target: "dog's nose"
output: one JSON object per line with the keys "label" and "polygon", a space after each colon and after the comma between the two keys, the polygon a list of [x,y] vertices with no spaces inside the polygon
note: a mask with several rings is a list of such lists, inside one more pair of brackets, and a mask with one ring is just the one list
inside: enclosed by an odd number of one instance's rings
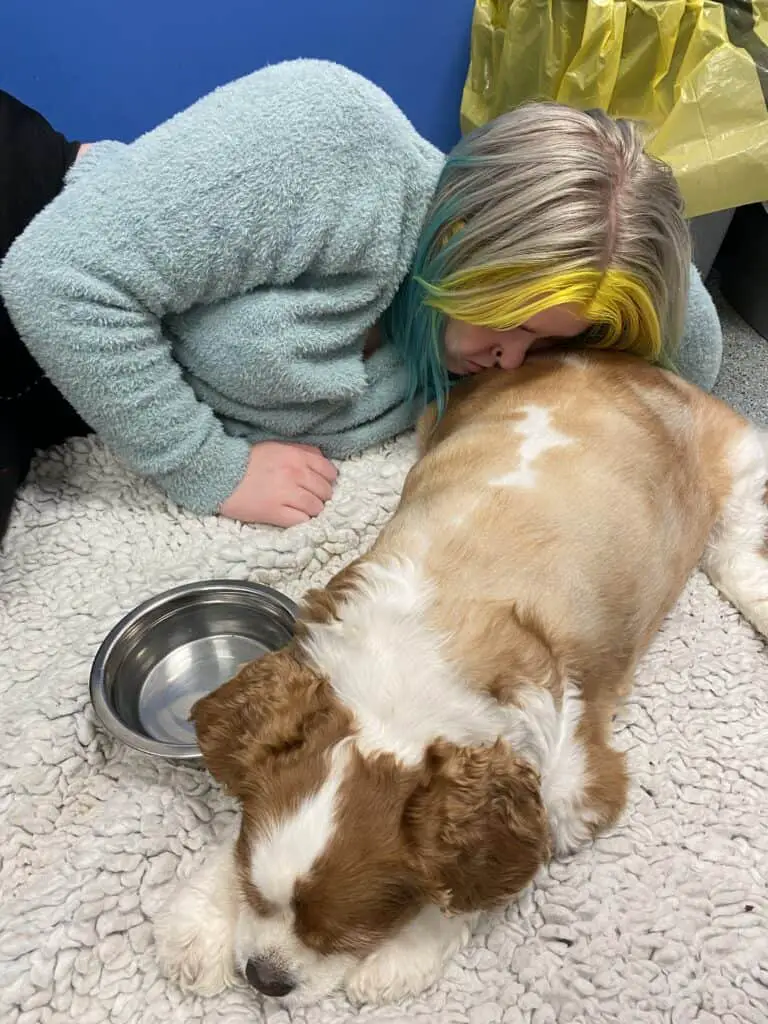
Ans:
{"label": "dog's nose", "polygon": [[279,998],[288,995],[295,987],[295,981],[291,978],[290,974],[274,964],[267,958],[248,959],[245,970],[245,975],[249,984],[264,995],[275,998]]}

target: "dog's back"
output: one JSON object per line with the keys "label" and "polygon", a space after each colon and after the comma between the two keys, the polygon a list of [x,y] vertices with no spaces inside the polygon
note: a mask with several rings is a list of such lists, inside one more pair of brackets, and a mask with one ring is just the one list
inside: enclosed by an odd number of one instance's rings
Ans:
{"label": "dog's back", "polygon": [[453,392],[446,415],[436,424],[430,415],[421,427],[423,455],[408,477],[400,508],[374,548],[373,557],[408,557],[435,586],[431,618],[476,685],[497,686],[520,675],[529,681],[538,648],[540,665],[550,672],[552,659],[588,687],[592,678],[604,685],[621,685],[700,558],[731,486],[733,453],[749,425],[728,407],[668,374],[631,357],[587,353],[533,360],[514,375],[496,371],[471,379]]}

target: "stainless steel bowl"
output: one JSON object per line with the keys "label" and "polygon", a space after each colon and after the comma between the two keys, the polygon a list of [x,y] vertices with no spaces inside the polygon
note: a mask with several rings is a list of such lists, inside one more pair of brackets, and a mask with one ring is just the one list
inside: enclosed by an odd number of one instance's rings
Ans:
{"label": "stainless steel bowl", "polygon": [[114,736],[130,746],[148,754],[170,759],[197,760],[201,757],[189,715],[193,703],[235,675],[241,665],[284,646],[292,638],[296,607],[290,599],[269,587],[239,581],[213,580],[179,586],[141,604],[110,631],[94,659],[90,679],[91,700],[98,718]]}

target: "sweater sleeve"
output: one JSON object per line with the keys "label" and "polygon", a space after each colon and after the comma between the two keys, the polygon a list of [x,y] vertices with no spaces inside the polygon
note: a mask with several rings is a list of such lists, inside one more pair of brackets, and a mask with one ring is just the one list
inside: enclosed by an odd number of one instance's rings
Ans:
{"label": "sweater sleeve", "polygon": [[[419,138],[392,102],[373,85],[339,66],[313,61],[299,61],[269,67],[221,88],[130,145],[98,144],[77,162],[64,192],[35,219],[12,247],[0,270],[0,292],[25,344],[75,409],[132,469],[153,479],[170,497],[195,512],[211,512],[231,493],[244,473],[249,448],[246,441],[231,436],[186,381],[163,326],[172,316],[268,285],[285,286],[306,272],[391,276],[402,229],[401,209]],[[226,338],[221,338],[221,360],[227,359]]]}
{"label": "sweater sleeve", "polygon": [[181,260],[175,269],[171,249],[156,236],[151,224],[156,197],[149,191],[138,206],[131,207],[131,158],[126,159],[117,145],[96,145],[63,194],[40,214],[11,249],[0,270],[0,292],[17,329],[31,353],[75,409],[131,469],[154,480],[172,499],[198,513],[211,513],[233,491],[245,471],[249,451],[246,441],[229,437],[211,409],[197,399],[172,354],[170,341],[163,332],[162,319],[185,284],[191,296],[195,282]]}

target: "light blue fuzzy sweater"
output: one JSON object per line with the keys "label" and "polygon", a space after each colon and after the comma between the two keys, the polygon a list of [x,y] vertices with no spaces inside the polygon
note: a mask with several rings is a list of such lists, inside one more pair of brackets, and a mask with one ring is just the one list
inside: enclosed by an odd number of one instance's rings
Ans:
{"label": "light blue fuzzy sweater", "polygon": [[[251,443],[279,437],[317,444],[333,457],[351,454],[408,428],[416,410],[406,401],[406,372],[393,348],[385,345],[364,362],[362,352],[366,334],[390,303],[407,272],[445,158],[420,136],[390,99],[371,83],[340,66],[316,61],[295,61],[266,68],[215,91],[131,145],[97,143],[71,169],[66,187],[14,243],[0,271],[0,292],[27,347],[78,412],[131,468],[152,479],[180,504],[200,513],[213,512],[242,479]],[[714,353],[719,366],[719,329],[711,301],[695,274],[680,368],[694,378]]]}
{"label": "light blue fuzzy sweater", "polygon": [[103,142],[86,151],[72,169],[65,189],[12,246],[0,275],[3,298],[27,347],[78,412],[129,466],[156,481],[170,497],[193,511],[212,512],[234,489],[243,475],[251,442],[285,437],[319,445],[331,456],[345,456],[398,433],[412,424],[405,369],[389,345],[362,361],[364,337],[390,303],[408,270],[445,157],[420,137],[394,103],[373,84],[337,65],[301,60],[270,67],[224,86],[129,146]]}

